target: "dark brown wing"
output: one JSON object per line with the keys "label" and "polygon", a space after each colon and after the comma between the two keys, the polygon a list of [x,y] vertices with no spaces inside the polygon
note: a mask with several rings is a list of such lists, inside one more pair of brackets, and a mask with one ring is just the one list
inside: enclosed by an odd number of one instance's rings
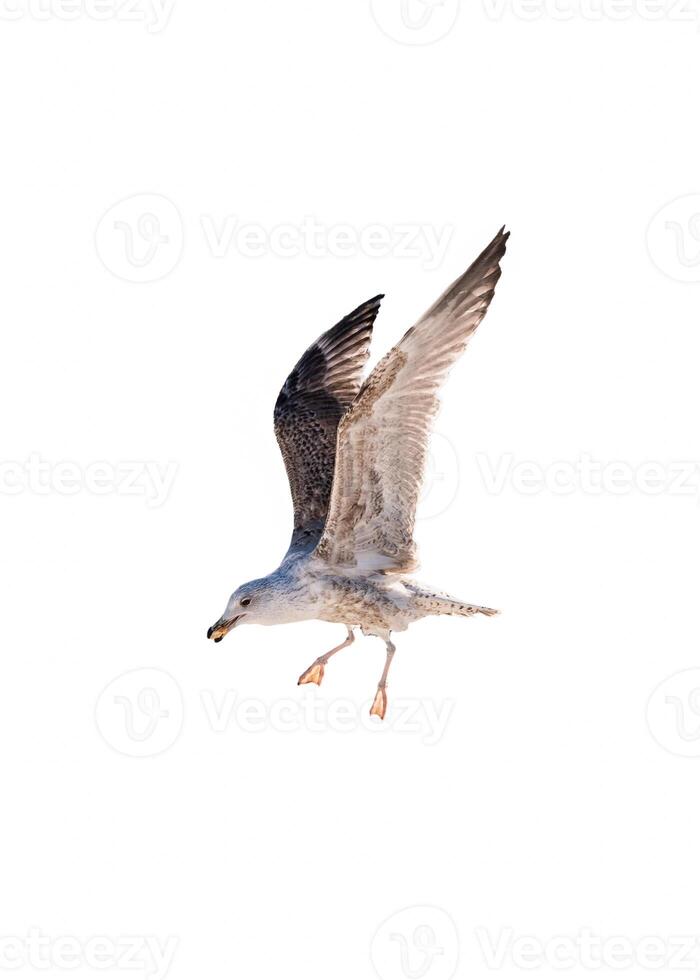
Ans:
{"label": "dark brown wing", "polygon": [[318,542],[324,526],[332,487],[335,462],[337,428],[341,418],[353,402],[360,388],[363,369],[368,356],[373,325],[383,296],[379,295],[360,306],[319,338],[303,355],[287,379],[279,394],[274,411],[274,426],[289,480],[294,510],[294,528],[290,550],[311,550]]}

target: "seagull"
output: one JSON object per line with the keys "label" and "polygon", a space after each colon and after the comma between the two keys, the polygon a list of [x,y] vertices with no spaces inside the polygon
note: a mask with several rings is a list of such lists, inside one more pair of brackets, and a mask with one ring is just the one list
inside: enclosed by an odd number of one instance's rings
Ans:
{"label": "seagull", "polygon": [[472,265],[441,296],[362,382],[373,327],[383,294],[368,300],[317,339],[305,352],[284,383],[274,408],[274,427],[290,485],[295,519],[290,545],[278,569],[265,577],[247,582],[232,592],[224,613],[206,634],[217,643],[235,627],[247,624],[275,625],[314,619],[345,625],[345,640],[315,660],[299,678],[298,684],[321,684],[329,658],[354,643],[354,628],[385,641],[386,659],[369,714],[384,719],[387,709],[387,679],[396,648],[390,634],[406,630],[411,623],[430,615],[495,616],[498,610],[469,603],[414,581],[408,575],[419,567],[413,527],[424,473],[431,425],[439,406],[437,391],[486,313],[501,274],[500,264],[509,234],[503,227]]}

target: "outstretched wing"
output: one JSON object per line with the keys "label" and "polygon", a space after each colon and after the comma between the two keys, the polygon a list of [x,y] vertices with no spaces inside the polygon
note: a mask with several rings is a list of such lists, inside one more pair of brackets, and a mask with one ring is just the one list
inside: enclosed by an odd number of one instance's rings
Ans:
{"label": "outstretched wing", "polygon": [[485,315],[501,273],[499,263],[504,254],[509,235],[503,228],[470,268],[459,277],[374,369],[339,426],[335,477],[325,530],[314,554],[333,566],[365,574],[373,571],[404,572],[417,568],[416,548],[413,538],[415,511],[423,477],[431,423],[439,406],[437,393],[448,372]]}
{"label": "outstretched wing", "polygon": [[360,388],[363,369],[368,356],[373,325],[383,296],[379,295],[363,304],[320,337],[303,355],[287,379],[279,394],[274,411],[274,426],[289,480],[294,510],[294,527],[290,551],[298,549],[311,550],[317,544],[325,524],[334,473],[338,422],[356,397]]}

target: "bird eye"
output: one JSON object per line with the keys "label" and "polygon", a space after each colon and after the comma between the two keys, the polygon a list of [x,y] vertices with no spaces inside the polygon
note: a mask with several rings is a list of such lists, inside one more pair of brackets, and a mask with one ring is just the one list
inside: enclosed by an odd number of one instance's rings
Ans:
{"label": "bird eye", "polygon": [[251,601],[252,600],[248,597],[241,599],[240,603],[242,607],[246,607],[250,605]]}

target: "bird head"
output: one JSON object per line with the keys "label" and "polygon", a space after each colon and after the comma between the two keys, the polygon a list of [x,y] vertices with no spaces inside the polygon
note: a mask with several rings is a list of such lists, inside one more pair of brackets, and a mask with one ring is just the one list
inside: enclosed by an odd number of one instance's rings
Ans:
{"label": "bird head", "polygon": [[225,612],[215,624],[208,629],[207,638],[219,642],[230,630],[243,623],[263,624],[275,621],[274,616],[275,599],[274,590],[265,579],[257,579],[242,585],[233,592],[227,604]]}

